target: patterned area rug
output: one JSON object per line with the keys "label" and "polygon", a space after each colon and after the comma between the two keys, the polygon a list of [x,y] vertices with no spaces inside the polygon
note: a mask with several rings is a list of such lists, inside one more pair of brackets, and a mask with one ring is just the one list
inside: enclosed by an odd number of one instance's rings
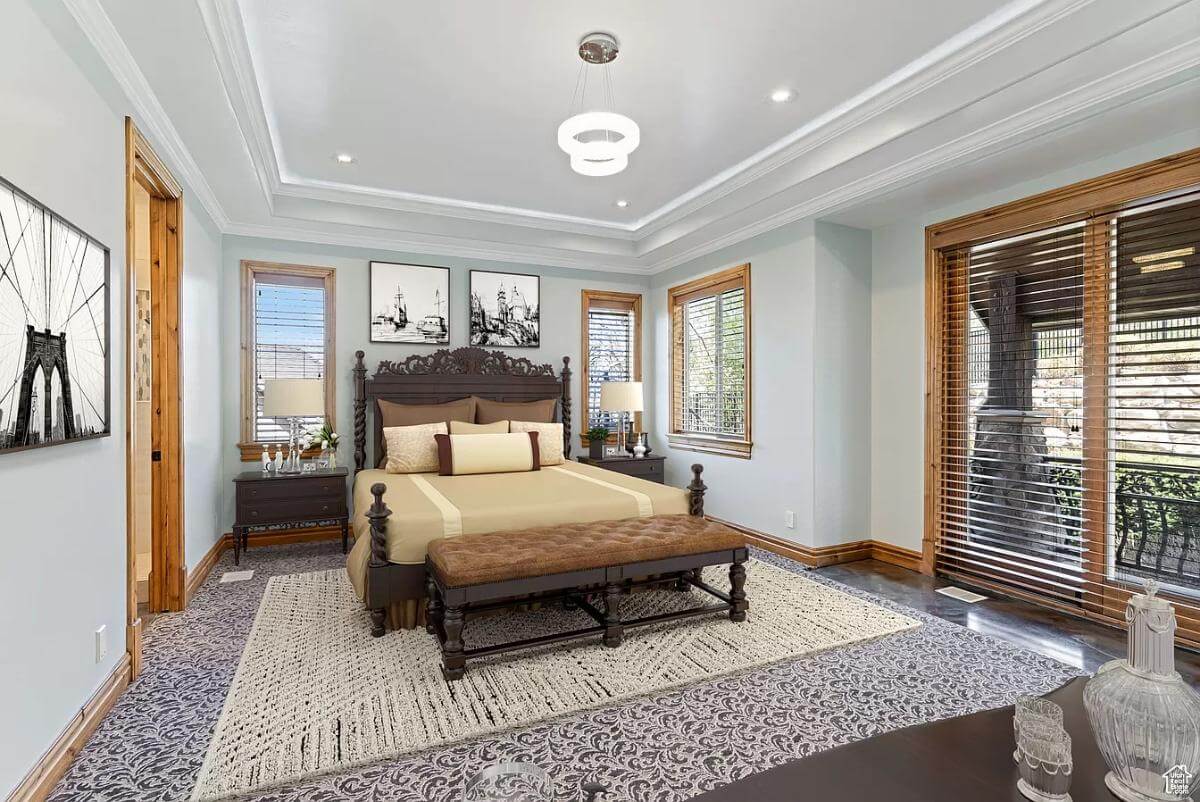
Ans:
{"label": "patterned area rug", "polygon": [[[619,649],[604,648],[596,638],[566,647],[557,645],[470,662],[464,679],[449,685],[440,675],[437,641],[423,630],[403,631],[372,639],[369,621],[342,570],[274,577],[268,586],[194,793],[194,799],[207,800],[353,766],[519,726],[791,658],[920,627],[917,620],[766,563],[752,560],[748,567],[749,620],[737,625],[724,614],[632,630]],[[585,613],[554,608],[473,619],[466,629],[467,648],[591,625]],[[700,593],[659,590],[624,597],[622,614],[631,618],[685,608],[709,598]],[[725,571],[708,568],[706,580],[720,586]]]}
{"label": "patterned area rug", "polygon": [[[578,802],[583,781],[607,782],[615,798],[635,802],[677,802],[794,759],[902,727],[1014,703],[1017,694],[1047,692],[1082,672],[1055,660],[834,581],[782,557],[753,549],[754,557],[923,622],[917,629],[555,719],[245,795],[254,802],[378,802],[461,802],[464,780],[492,762],[528,761],[548,769],[560,801]],[[105,718],[51,794],[51,802],[87,802],[119,800],[178,802],[191,794],[270,576],[340,568],[346,561],[336,544],[318,543],[251,549],[240,567],[256,571],[251,581],[219,584],[220,574],[235,567],[228,551],[184,612],[157,617],[146,631],[143,673]]]}

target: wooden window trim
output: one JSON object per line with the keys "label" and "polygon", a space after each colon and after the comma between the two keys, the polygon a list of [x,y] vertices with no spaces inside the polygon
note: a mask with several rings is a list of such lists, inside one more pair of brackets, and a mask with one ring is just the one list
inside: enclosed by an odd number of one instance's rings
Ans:
{"label": "wooden window trim", "polygon": [[[254,401],[251,389],[254,379],[253,336],[254,325],[252,295],[255,278],[258,274],[302,276],[323,279],[325,296],[325,415],[331,427],[335,428],[336,394],[336,365],[335,342],[336,314],[336,291],[335,270],[331,268],[250,260],[242,260],[241,265],[241,411],[242,423],[238,446],[241,462],[259,461],[264,444],[268,447],[268,453],[274,454],[274,448],[281,443],[256,441],[253,437]],[[318,455],[319,449],[309,449],[301,455],[307,458]]]}
{"label": "wooden window trim", "polygon": [[[1088,220],[1084,287],[1085,353],[1083,401],[1085,410],[1083,463],[1107,463],[1108,326],[1109,288],[1106,259],[1108,243],[1102,228],[1090,218],[1105,218],[1122,209],[1180,196],[1200,188],[1200,147],[957,218],[928,226],[925,230],[926,269],[924,522],[921,571],[934,574],[939,523],[942,517],[939,479],[945,466],[942,445],[946,423],[946,342],[943,337],[945,278],[942,253],[951,248],[1079,220]],[[1131,592],[1107,578],[1106,566],[1108,500],[1107,473],[1096,472],[1084,481],[1082,509],[1086,541],[1083,559],[1087,573],[1102,576],[1102,595],[1077,607],[1060,606],[1045,597],[971,575],[956,577],[975,585],[1057,608],[1071,614],[1118,627],[1124,627],[1124,609]],[[1180,625],[1176,638],[1179,645],[1200,645],[1200,623],[1187,608],[1176,607]],[[1196,599],[1179,599],[1189,607],[1196,605]],[[1166,599],[1176,598],[1170,592],[1159,592]]]}
{"label": "wooden window trim", "polygon": [[[745,263],[697,278],[668,289],[668,308],[671,320],[670,430],[666,436],[670,446],[675,449],[728,456],[745,459],[751,458],[753,444],[752,433],[752,386],[753,382],[752,361],[752,321],[751,264]],[[687,302],[715,295],[738,286],[744,288],[744,352],[745,356],[744,385],[745,437],[738,439],[683,431],[678,416],[679,379],[682,369],[682,353],[678,345],[680,338],[678,310]]]}
{"label": "wooden window trim", "polygon": [[[586,448],[590,443],[585,430],[590,426],[589,393],[589,310],[593,308],[609,308],[632,309],[634,316],[634,340],[633,381],[642,381],[642,295],[638,293],[629,293],[614,291],[582,289],[581,297],[581,395],[583,426],[579,436],[581,445]],[[634,416],[634,430],[642,432],[643,413],[637,412]],[[606,442],[617,443],[617,434],[611,432]]]}

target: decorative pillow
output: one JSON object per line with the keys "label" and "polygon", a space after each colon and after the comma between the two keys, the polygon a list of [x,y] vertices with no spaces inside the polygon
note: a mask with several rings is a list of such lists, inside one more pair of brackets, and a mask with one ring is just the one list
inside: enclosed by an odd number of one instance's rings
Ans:
{"label": "decorative pillow", "polygon": [[557,399],[548,399],[526,402],[502,402],[471,396],[476,404],[474,422],[481,424],[491,423],[503,420],[540,422],[545,423],[554,422],[557,403]]}
{"label": "decorative pillow", "polygon": [[[472,422],[475,418],[475,403],[472,396],[440,404],[401,404],[380,399],[377,408],[382,428],[411,426],[419,424],[444,423],[454,420]],[[387,459],[387,443],[385,437],[383,453],[378,456],[378,466],[385,466]]]}
{"label": "decorative pillow", "polygon": [[435,436],[440,475],[457,475],[535,471],[540,469],[538,436],[536,432],[521,433],[464,435],[439,434]]}
{"label": "decorative pillow", "polygon": [[472,423],[455,420],[449,422],[449,434],[453,435],[466,434],[495,434],[500,433],[507,434],[510,430],[508,420],[498,421],[493,423],[481,424]]}
{"label": "decorative pillow", "polygon": [[[514,420],[510,422],[511,432],[534,432],[538,433],[539,461],[542,466],[560,465],[564,460],[563,423],[540,423]],[[451,430],[453,434],[453,423]]]}
{"label": "decorative pillow", "polygon": [[443,422],[402,426],[384,427],[383,434],[387,449],[385,469],[388,473],[402,474],[407,473],[423,473],[437,471],[439,467],[438,452],[435,436],[446,436],[447,424]]}

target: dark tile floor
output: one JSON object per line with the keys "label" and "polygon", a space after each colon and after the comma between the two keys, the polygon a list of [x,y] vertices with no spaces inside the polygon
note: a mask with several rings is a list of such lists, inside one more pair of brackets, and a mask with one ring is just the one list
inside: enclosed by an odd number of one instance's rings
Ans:
{"label": "dark tile floor", "polygon": [[[935,589],[951,583],[877,561],[867,560],[817,569],[818,573],[840,582],[884,597],[987,635],[995,637],[1093,673],[1102,663],[1126,655],[1126,637],[1123,631],[1018,600],[992,596],[986,601],[970,604],[936,593]],[[1176,661],[1179,672],[1193,686],[1200,685],[1200,654],[1176,649]]]}

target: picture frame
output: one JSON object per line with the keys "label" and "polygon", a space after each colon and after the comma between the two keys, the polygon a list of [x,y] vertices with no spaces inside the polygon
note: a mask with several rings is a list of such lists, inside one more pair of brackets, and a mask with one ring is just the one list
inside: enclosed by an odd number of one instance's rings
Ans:
{"label": "picture frame", "polygon": [[0,220],[7,231],[23,233],[0,240],[0,263],[6,264],[7,281],[0,283],[0,374],[11,378],[11,385],[0,393],[0,454],[107,437],[111,435],[111,253],[107,246],[4,178],[0,178]]}
{"label": "picture frame", "polygon": [[447,345],[450,341],[450,271],[448,267],[377,261],[370,261],[369,266],[369,315],[370,343],[385,343]]}
{"label": "picture frame", "polygon": [[471,270],[469,275],[470,345],[485,347],[526,348],[540,348],[540,275]]}

